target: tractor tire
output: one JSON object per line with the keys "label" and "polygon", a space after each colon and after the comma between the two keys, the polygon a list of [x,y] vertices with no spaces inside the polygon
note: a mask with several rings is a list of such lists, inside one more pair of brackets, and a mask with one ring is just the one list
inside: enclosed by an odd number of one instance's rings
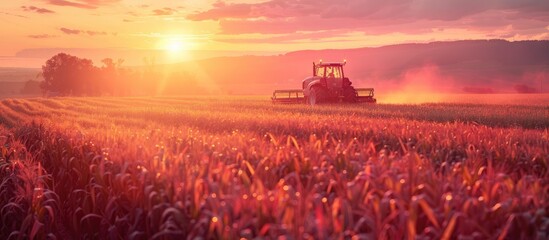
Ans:
{"label": "tractor tire", "polygon": [[357,102],[358,94],[356,90],[352,87],[347,87],[343,89],[343,100],[346,102],[352,103],[356,103]]}
{"label": "tractor tire", "polygon": [[322,102],[323,97],[323,92],[320,88],[316,87],[312,88],[311,87],[310,93],[307,99],[308,99],[308,104],[312,106],[316,105]]}

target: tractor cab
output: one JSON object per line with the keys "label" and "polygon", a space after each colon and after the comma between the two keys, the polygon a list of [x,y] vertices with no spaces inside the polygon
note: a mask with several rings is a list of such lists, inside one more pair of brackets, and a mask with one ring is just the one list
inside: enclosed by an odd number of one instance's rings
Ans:
{"label": "tractor cab", "polygon": [[313,78],[320,78],[320,84],[326,88],[337,93],[339,93],[345,86],[346,80],[344,76],[343,66],[346,64],[346,61],[342,62],[336,62],[324,63],[321,61],[317,64],[313,62]]}
{"label": "tractor cab", "polygon": [[334,78],[343,78],[344,76],[343,71],[343,67],[344,63],[324,63],[320,62],[319,64],[315,64],[313,61],[313,76],[325,77]]}

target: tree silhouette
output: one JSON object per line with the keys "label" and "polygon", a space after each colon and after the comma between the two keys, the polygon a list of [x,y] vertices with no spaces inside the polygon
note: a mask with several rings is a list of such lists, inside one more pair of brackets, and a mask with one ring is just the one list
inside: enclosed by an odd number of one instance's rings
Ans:
{"label": "tree silhouette", "polygon": [[111,58],[106,58],[101,61],[104,65],[99,69],[101,75],[100,82],[101,90],[103,94],[113,95],[125,95],[125,92],[130,89],[130,87],[126,80],[126,71],[122,67],[124,60],[119,58],[116,62]]}
{"label": "tree silhouette", "polygon": [[63,53],[59,53],[48,60],[45,65],[42,66],[42,73],[44,80],[43,84],[41,86],[45,91],[52,92],[58,92],[59,95],[98,95],[100,88],[99,83],[93,83],[97,76],[97,71],[90,59],[81,59],[75,56]]}
{"label": "tree silhouette", "polygon": [[183,71],[161,71],[155,63],[154,59],[145,59],[145,65],[138,69],[122,68],[123,59],[114,60],[110,58],[106,58],[101,61],[102,65],[99,67],[94,66],[91,60],[77,57],[64,53],[60,53],[47,60],[45,65],[42,66],[42,76],[44,80],[40,85],[46,96],[97,96],[101,95],[112,96],[145,95],[159,95],[166,94],[170,95],[187,94],[195,94],[207,92],[204,88],[200,87],[199,82],[195,80],[195,77]]}
{"label": "tree silhouette", "polygon": [[39,94],[40,92],[40,82],[35,80],[29,79],[30,80],[26,81],[24,86],[20,91],[20,93],[25,94]]}

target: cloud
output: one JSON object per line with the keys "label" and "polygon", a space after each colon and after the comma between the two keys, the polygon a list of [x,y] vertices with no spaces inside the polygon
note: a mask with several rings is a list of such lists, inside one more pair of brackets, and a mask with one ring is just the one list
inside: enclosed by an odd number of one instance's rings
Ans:
{"label": "cloud", "polygon": [[91,36],[100,35],[108,35],[108,33],[104,31],[86,31],[87,34]]}
{"label": "cloud", "polygon": [[254,3],[229,3],[222,1],[215,2],[210,9],[186,15],[187,19],[195,21],[204,21],[209,20],[218,21],[221,33],[228,34],[259,33],[267,34],[293,33],[301,31],[320,31],[336,29],[348,29],[376,34],[381,33],[387,33],[387,28],[392,32],[428,31],[432,29],[445,28],[458,28],[487,31],[513,24],[516,31],[530,26],[534,23],[545,25],[541,26],[535,26],[536,31],[543,30],[549,17],[549,1],[543,0],[528,0],[518,1],[512,0],[490,1],[464,0],[389,0],[385,1],[369,0],[347,0],[344,5],[338,0],[303,0],[299,1],[277,0],[271,0],[266,2]]}
{"label": "cloud", "polygon": [[141,16],[137,13],[133,11],[129,11],[126,13],[134,17],[138,17]]}
{"label": "cloud", "polygon": [[30,11],[42,14],[55,13],[54,11],[45,8],[41,8],[33,6],[21,6],[21,8],[25,11]]}
{"label": "cloud", "polygon": [[71,1],[65,0],[42,0],[45,2],[52,5],[61,6],[67,6],[80,8],[87,9],[94,9],[104,5],[108,5],[113,3],[120,2],[120,0],[69,0]]}
{"label": "cloud", "polygon": [[516,11],[524,13],[545,13],[549,11],[549,2],[542,0],[530,0],[516,1],[512,0],[494,1],[460,0],[388,0],[384,1],[370,0],[347,0],[344,5],[338,0],[305,0],[299,1],[272,0],[265,2],[249,4],[245,3],[228,4],[222,1],[215,2],[209,10],[188,15],[189,19],[198,21],[205,20],[217,20],[227,18],[238,18],[242,19],[263,17],[270,18],[320,16],[324,18],[340,18],[379,19],[384,18],[403,19],[414,19],[445,20],[449,21],[476,14],[489,10],[501,10]]}
{"label": "cloud", "polygon": [[16,14],[5,12],[0,12],[0,14],[4,14],[5,15],[17,17],[22,18],[29,18],[27,17],[22,15]]}
{"label": "cloud", "polygon": [[197,21],[210,20],[217,20],[225,18],[245,18],[249,17],[258,16],[257,14],[254,15],[251,10],[254,5],[260,7],[265,4],[254,4],[256,5],[248,4],[226,4],[223,2],[218,2],[213,5],[213,8],[207,11],[197,13],[188,15],[187,18],[191,20]]}
{"label": "cloud", "polygon": [[83,31],[79,30],[75,30],[62,27],[63,28],[60,28],[61,31],[66,34],[70,35],[74,34],[76,35],[81,33]]}
{"label": "cloud", "polygon": [[[73,35],[86,34],[90,36],[103,35],[108,35],[108,33],[104,31],[92,31],[86,30],[70,29],[62,27],[59,30],[68,35]],[[116,35],[116,33],[113,33],[113,35]]]}
{"label": "cloud", "polygon": [[421,20],[413,22],[402,20],[387,20],[365,21],[358,19],[343,19],[339,18],[329,19],[323,18],[319,16],[307,16],[309,17],[291,18],[276,18],[251,20],[231,19],[227,19],[219,20],[220,29],[222,34],[250,34],[254,33],[267,34],[295,34],[300,32],[323,31],[325,32],[339,30],[344,30],[348,32],[356,31],[371,34],[385,34],[397,32],[402,33],[415,34],[431,32],[433,28],[429,22],[425,20]]}
{"label": "cloud", "polygon": [[235,37],[229,36],[220,36],[212,40],[215,41],[229,43],[270,43],[274,42],[281,43],[294,43],[306,41],[308,42],[313,41],[319,42],[317,41],[329,42],[335,38],[340,42],[345,41],[343,38],[347,37],[350,33],[344,30],[331,30],[327,31],[301,32],[290,34],[280,34],[270,35],[258,37],[247,37],[239,36]]}
{"label": "cloud", "polygon": [[160,16],[172,15],[177,12],[177,10],[172,8],[166,7],[165,8],[157,9],[153,10],[153,15]]}
{"label": "cloud", "polygon": [[44,39],[57,37],[55,35],[43,34],[39,34],[37,35],[28,35],[29,38],[40,39]]}
{"label": "cloud", "polygon": [[[150,12],[134,11],[129,11],[125,13],[132,17],[144,19],[157,16],[174,16],[180,12],[176,9],[179,7],[175,8],[167,7],[162,7],[164,8],[151,9]],[[132,19],[126,18],[125,22],[128,22],[135,21],[135,19]],[[148,9],[152,6],[146,5]],[[138,6],[141,8],[145,8],[146,7]],[[185,16],[181,16],[182,19]]]}

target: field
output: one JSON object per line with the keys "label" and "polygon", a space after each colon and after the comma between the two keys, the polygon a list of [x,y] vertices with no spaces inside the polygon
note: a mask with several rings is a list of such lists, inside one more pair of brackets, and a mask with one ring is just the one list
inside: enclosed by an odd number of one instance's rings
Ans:
{"label": "field", "polygon": [[330,105],[310,107],[303,105],[272,105],[263,97],[83,98],[53,98],[5,99],[0,101],[0,239],[63,239],[177,239],[201,236],[205,238],[241,239],[286,237],[290,239],[547,239],[549,235],[549,104],[547,95],[540,95],[529,103],[498,104],[460,103],[349,105]]}

